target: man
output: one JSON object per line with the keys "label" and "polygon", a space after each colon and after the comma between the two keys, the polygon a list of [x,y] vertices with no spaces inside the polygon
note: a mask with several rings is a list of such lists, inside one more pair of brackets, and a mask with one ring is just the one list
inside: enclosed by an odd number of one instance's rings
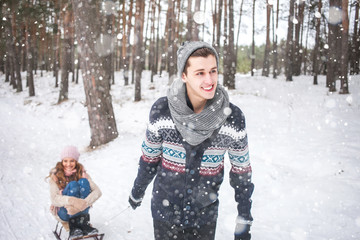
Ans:
{"label": "man", "polygon": [[155,240],[173,239],[184,240],[200,239],[207,240],[215,239],[216,224],[218,213],[218,191],[224,177],[224,155],[227,150],[232,166],[230,173],[230,183],[235,191],[235,199],[238,204],[238,216],[236,221],[235,240],[247,240],[251,238],[250,227],[253,219],[250,212],[251,206],[251,197],[254,187],[251,181],[251,168],[249,160],[247,136],[245,128],[245,117],[239,108],[229,102],[228,96],[224,88],[218,84],[218,69],[219,59],[215,49],[210,45],[204,42],[185,42],[177,51],[179,79],[175,80],[168,92],[167,97],[162,97],[155,102],[150,112],[150,117],[145,139],[142,145],[143,154],[140,159],[138,172],[129,199],[130,204],[134,209],[140,205],[146,189],[155,176],[151,207],[152,211]]}

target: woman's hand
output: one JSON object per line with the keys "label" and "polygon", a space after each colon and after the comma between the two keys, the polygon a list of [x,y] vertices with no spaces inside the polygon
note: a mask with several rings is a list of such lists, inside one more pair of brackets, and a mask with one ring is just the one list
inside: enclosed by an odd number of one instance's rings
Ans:
{"label": "woman's hand", "polygon": [[73,215],[84,210],[88,207],[87,203],[84,199],[73,197],[69,197],[69,201],[68,202],[69,204],[64,207],[68,210],[68,214]]}
{"label": "woman's hand", "polygon": [[66,205],[65,207],[66,209],[68,214],[70,215],[74,215],[78,213],[79,211],[80,213],[80,211],[71,205]]}

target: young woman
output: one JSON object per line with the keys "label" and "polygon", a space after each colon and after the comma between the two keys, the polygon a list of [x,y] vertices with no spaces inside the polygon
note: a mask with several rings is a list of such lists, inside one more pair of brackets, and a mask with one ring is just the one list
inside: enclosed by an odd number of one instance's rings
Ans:
{"label": "young woman", "polygon": [[79,160],[80,154],[78,150],[75,146],[67,146],[62,150],[60,159],[61,159],[51,171],[48,177],[50,186],[51,207],[51,211],[58,221],[60,221],[69,232],[70,229],[69,239],[94,234],[98,232],[98,230],[90,225],[89,209],[96,200],[101,196],[101,192],[99,188],[92,180],[85,170],[84,166],[78,162]]}

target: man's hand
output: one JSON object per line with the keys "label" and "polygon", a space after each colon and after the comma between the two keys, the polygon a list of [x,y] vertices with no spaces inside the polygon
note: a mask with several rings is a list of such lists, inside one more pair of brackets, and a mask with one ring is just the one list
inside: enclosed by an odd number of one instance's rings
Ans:
{"label": "man's hand", "polygon": [[134,210],[141,205],[142,200],[137,200],[135,199],[131,196],[130,195],[128,202],[129,200],[129,202],[131,206]]}
{"label": "man's hand", "polygon": [[250,240],[251,238],[250,229],[251,225],[251,221],[242,220],[238,220],[236,224],[235,233],[235,235],[234,239],[237,240]]}

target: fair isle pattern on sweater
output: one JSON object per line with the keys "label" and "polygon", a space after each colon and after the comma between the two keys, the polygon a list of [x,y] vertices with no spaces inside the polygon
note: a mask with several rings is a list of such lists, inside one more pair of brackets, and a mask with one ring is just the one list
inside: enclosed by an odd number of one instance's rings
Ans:
{"label": "fair isle pattern on sweater", "polygon": [[[228,149],[229,158],[232,165],[232,171],[235,173],[243,173],[252,171],[249,165],[249,153],[247,144],[239,149],[237,148],[214,147],[206,150],[203,155],[200,170],[200,175],[216,175],[224,168],[224,155]],[[186,156],[185,150],[182,145],[177,143],[164,141],[163,143],[152,142],[147,136],[142,145],[143,158],[146,162],[155,162],[161,160],[158,158],[153,158],[162,154],[162,159],[161,157],[162,166],[170,170],[183,173],[185,172]],[[162,119],[148,124],[148,130],[157,137],[159,132],[162,129],[170,135],[169,137],[171,140],[171,135],[175,130],[175,124],[169,119]],[[223,135],[223,139],[231,139],[234,141],[242,141],[246,136],[246,130],[238,130],[233,126],[226,124],[220,128],[219,135]],[[221,145],[226,145],[226,143],[221,143]]]}

